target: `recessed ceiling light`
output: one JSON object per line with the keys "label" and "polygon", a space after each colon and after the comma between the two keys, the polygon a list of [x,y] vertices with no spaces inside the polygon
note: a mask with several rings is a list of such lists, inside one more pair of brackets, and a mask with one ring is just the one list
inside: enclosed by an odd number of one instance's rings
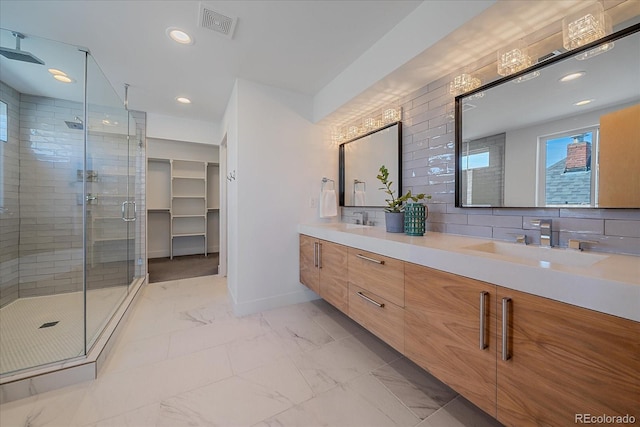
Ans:
{"label": "recessed ceiling light", "polygon": [[566,82],[574,80],[579,78],[585,75],[587,73],[583,71],[581,71],[579,72],[572,73],[564,76],[560,79],[558,80],[561,82]]}
{"label": "recessed ceiling light", "polygon": [[184,97],[175,97],[176,101],[183,104],[190,104],[191,102],[192,101],[188,98]]}
{"label": "recessed ceiling light", "polygon": [[59,75],[66,76],[66,73],[60,70],[52,68],[49,68],[48,71],[51,74],[55,76],[55,75]]}
{"label": "recessed ceiling light", "polygon": [[574,103],[575,106],[581,106],[586,105],[592,102],[594,100],[592,99],[587,99],[589,100],[584,100]]}
{"label": "recessed ceiling light", "polygon": [[176,42],[182,44],[193,44],[194,40],[191,36],[184,31],[178,28],[172,27],[167,28],[166,32],[169,37]]}
{"label": "recessed ceiling light", "polygon": [[54,77],[53,78],[61,82],[66,83],[74,83],[75,81],[74,79],[65,75],[57,74],[52,76]]}

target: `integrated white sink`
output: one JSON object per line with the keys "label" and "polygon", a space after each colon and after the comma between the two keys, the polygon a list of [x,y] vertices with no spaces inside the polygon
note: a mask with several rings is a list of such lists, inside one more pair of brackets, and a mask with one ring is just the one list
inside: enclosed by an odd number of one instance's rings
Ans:
{"label": "integrated white sink", "polygon": [[338,223],[332,223],[324,225],[326,227],[332,228],[337,230],[344,231],[348,230],[367,229],[372,228],[372,226],[350,223],[344,223],[340,222]]}
{"label": "integrated white sink", "polygon": [[543,263],[556,264],[579,267],[586,267],[608,258],[607,255],[580,252],[567,249],[552,248],[548,248],[536,246],[528,246],[517,244],[501,242],[487,242],[464,247],[466,249],[510,258],[516,261],[519,259],[538,261],[545,267]]}
{"label": "integrated white sink", "polygon": [[371,226],[359,224],[344,223],[345,229],[362,229],[371,228]]}

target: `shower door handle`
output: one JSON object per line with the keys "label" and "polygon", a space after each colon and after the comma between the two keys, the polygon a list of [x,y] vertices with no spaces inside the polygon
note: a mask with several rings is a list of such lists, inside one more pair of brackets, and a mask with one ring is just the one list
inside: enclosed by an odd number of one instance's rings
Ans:
{"label": "shower door handle", "polygon": [[[137,212],[136,203],[133,201],[126,201],[122,203],[122,209],[121,213],[122,217],[122,220],[126,222],[131,222],[136,221],[137,217]],[[129,204],[133,204],[133,217],[127,217],[127,205]]]}

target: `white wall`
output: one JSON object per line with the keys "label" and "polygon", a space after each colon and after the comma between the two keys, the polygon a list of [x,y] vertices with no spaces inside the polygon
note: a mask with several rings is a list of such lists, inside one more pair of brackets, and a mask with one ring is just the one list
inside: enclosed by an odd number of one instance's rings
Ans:
{"label": "white wall", "polygon": [[239,82],[236,81],[225,111],[222,128],[224,133],[220,137],[221,141],[226,140],[226,161],[223,157],[221,164],[222,182],[226,187],[226,191],[221,191],[222,195],[226,194],[226,199],[221,200],[221,229],[226,235],[227,246],[225,251],[224,247],[225,235],[221,236],[222,247],[220,257],[220,263],[222,267],[221,273],[224,274],[226,265],[227,284],[232,302],[238,301],[238,246],[237,237],[238,233],[237,218],[238,207],[237,196],[237,181],[230,181],[226,179],[227,174],[238,169],[238,90]]}
{"label": "white wall", "polygon": [[337,180],[337,147],[331,145],[322,128],[311,123],[303,114],[311,109],[312,97],[244,80],[239,80],[227,110],[224,125],[227,137],[228,155],[228,172],[236,171],[236,180],[228,183],[229,233],[228,285],[236,314],[241,315],[282,305],[313,299],[317,296],[299,283],[299,242],[297,227],[298,223],[319,221],[317,207],[310,208],[312,198],[317,203],[323,175]]}
{"label": "white wall", "polygon": [[609,112],[618,110],[634,104],[633,102],[628,104],[613,106],[584,114],[511,131],[507,131],[506,136],[505,159],[505,186],[504,201],[506,206],[536,206],[536,189],[537,171],[539,161],[533,161],[538,158],[538,137],[547,136],[557,133],[570,131],[592,126],[599,126],[600,116]]}
{"label": "white wall", "polygon": [[417,8],[357,59],[346,69],[314,96],[313,119],[318,122],[393,72],[449,34],[475,16],[494,4],[496,0],[459,0],[455,1],[426,1]]}
{"label": "white wall", "polygon": [[212,122],[171,117],[153,113],[147,113],[147,136],[153,138],[191,142],[207,144],[218,144],[221,142],[216,138],[220,132],[220,124]]}
{"label": "white wall", "polygon": [[147,158],[153,158],[164,159],[185,160],[206,161],[212,163],[219,163],[219,146],[213,146],[209,144],[196,143],[183,140],[171,140],[152,138],[147,138]]}

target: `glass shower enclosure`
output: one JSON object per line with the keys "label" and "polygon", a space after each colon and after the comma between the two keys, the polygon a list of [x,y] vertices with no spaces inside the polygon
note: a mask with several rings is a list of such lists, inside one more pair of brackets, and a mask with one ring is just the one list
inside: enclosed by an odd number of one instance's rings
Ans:
{"label": "glass shower enclosure", "polygon": [[0,144],[0,349],[0,378],[43,366],[86,357],[130,291],[146,274],[144,221],[144,189],[144,114],[128,111],[88,50],[0,28],[0,117],[3,128]]}

